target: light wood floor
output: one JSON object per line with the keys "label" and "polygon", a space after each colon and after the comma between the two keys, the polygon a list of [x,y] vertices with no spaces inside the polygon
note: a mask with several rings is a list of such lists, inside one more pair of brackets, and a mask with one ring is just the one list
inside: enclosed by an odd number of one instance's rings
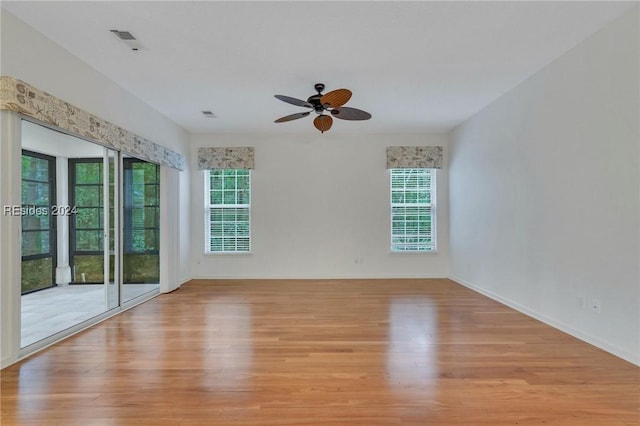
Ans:
{"label": "light wood floor", "polygon": [[[107,311],[111,307],[116,306],[117,290],[110,283],[109,294],[105,294],[105,285],[75,285],[58,286],[27,294],[21,296],[21,347],[27,346],[92,318]],[[123,301],[128,301],[159,288],[159,284],[124,284],[123,289]]]}
{"label": "light wood floor", "polygon": [[163,295],[115,317],[1,372],[1,425],[448,425],[540,425],[604,426],[640,424],[640,368],[619,359],[447,280],[386,280],[266,281],[192,281],[170,295]]}

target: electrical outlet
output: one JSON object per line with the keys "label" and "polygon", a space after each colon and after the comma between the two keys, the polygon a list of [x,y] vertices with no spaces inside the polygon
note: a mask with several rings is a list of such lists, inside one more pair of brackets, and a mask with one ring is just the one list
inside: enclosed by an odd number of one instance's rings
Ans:
{"label": "electrical outlet", "polygon": [[354,257],[354,263],[357,264],[362,264],[364,261],[364,259],[360,257],[356,257],[355,259]]}
{"label": "electrical outlet", "polygon": [[601,312],[601,301],[598,299],[593,299],[591,304],[592,310],[595,314],[600,314]]}
{"label": "electrical outlet", "polygon": [[585,297],[586,296],[580,295],[578,296],[577,297],[577,307],[582,310],[584,310],[586,306],[586,302]]}

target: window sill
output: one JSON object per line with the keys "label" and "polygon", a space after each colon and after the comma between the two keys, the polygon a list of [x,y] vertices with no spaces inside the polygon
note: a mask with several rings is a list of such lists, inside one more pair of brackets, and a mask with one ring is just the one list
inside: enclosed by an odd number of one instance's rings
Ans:
{"label": "window sill", "polygon": [[438,255],[440,251],[436,250],[432,250],[430,251],[390,251],[389,253],[394,256],[398,255],[401,256],[413,255],[422,256]]}
{"label": "window sill", "polygon": [[253,255],[253,252],[204,252],[203,255],[206,256],[231,256],[244,257],[248,257]]}

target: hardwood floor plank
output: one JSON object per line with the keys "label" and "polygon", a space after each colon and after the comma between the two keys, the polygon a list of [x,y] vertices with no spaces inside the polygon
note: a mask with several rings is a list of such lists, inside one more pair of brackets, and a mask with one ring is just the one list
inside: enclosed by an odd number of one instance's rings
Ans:
{"label": "hardwood floor plank", "polygon": [[401,280],[195,280],[171,294],[160,296],[78,334],[1,372],[1,425],[7,425],[335,425],[586,425],[640,425],[640,368],[552,328],[448,280]]}

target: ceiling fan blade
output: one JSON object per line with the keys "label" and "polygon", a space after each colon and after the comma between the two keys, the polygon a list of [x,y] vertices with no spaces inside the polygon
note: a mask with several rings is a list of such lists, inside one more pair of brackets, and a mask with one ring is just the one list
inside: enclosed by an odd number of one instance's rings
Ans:
{"label": "ceiling fan blade", "polygon": [[290,121],[308,116],[310,113],[310,111],[305,112],[297,113],[282,117],[274,121],[276,123],[280,123]]}
{"label": "ceiling fan blade", "polygon": [[352,95],[351,91],[347,89],[338,89],[327,93],[322,96],[320,100],[321,104],[333,108],[338,108],[348,102]]}
{"label": "ceiling fan blade", "polygon": [[322,114],[317,116],[314,120],[314,126],[323,133],[331,128],[333,120],[332,120],[331,116],[330,116]]}
{"label": "ceiling fan blade", "polygon": [[369,120],[372,116],[371,114],[365,111],[359,109],[347,107],[342,107],[335,109],[331,110],[331,114],[335,117],[340,119],[349,120]]}
{"label": "ceiling fan blade", "polygon": [[306,101],[291,97],[282,95],[274,95],[276,98],[287,103],[292,104],[297,106],[313,108],[313,105]]}

